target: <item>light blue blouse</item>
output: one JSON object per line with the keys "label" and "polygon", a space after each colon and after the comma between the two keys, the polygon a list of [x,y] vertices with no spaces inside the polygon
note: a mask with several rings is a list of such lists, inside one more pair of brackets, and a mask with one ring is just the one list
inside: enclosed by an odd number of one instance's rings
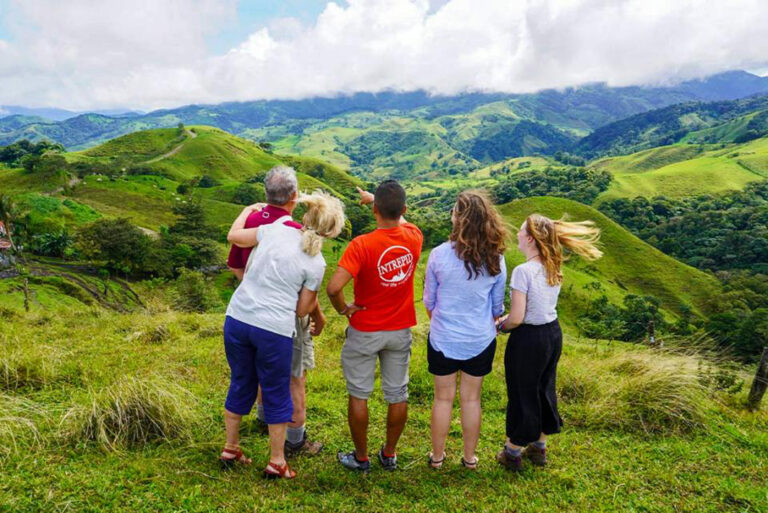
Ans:
{"label": "light blue blouse", "polygon": [[494,317],[500,316],[504,310],[503,304],[506,279],[506,267],[503,255],[500,256],[501,272],[494,277],[484,273],[470,280],[463,261],[459,259],[453,247],[453,243],[449,241],[435,248],[429,256],[424,285],[423,301],[426,308],[432,311],[432,317],[430,325],[430,342],[435,350],[441,351],[448,358],[459,360],[466,360],[478,355],[489,346],[496,336]]}

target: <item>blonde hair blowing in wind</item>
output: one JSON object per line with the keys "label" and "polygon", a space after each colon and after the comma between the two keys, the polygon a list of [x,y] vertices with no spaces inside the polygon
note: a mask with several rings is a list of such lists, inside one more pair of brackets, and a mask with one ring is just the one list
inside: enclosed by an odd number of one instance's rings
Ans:
{"label": "blonde hair blowing in wind", "polygon": [[345,225],[344,207],[340,200],[321,190],[316,190],[311,194],[302,194],[297,201],[307,205],[307,210],[303,217],[302,251],[311,256],[317,255],[322,249],[323,240],[327,238],[334,238],[340,234]]}
{"label": "blonde hair blowing in wind", "polygon": [[597,247],[600,237],[600,229],[596,227],[592,221],[571,222],[565,221],[565,216],[559,220],[553,220],[539,214],[533,214],[527,217],[525,224],[528,234],[533,237],[540,254],[541,261],[547,273],[547,282],[551,287],[562,283],[562,275],[561,268],[563,261],[567,260],[568,255],[564,254],[564,249],[590,260],[596,260],[604,254]]}

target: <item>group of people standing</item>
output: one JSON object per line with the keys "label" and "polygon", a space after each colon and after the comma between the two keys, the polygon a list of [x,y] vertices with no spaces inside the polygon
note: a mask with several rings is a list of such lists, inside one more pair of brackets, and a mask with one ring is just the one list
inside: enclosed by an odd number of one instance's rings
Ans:
{"label": "group of people standing", "polygon": [[[427,462],[432,469],[442,467],[455,396],[459,389],[464,449],[460,464],[469,469],[477,469],[476,449],[481,425],[481,391],[483,378],[492,371],[497,333],[510,333],[504,357],[507,394],[506,441],[495,459],[511,470],[520,470],[526,457],[534,464],[546,464],[546,436],[561,431],[554,383],[563,338],[555,310],[562,280],[561,266],[565,249],[590,259],[599,258],[599,231],[589,222],[565,222],[534,214],[527,218],[517,233],[518,248],[527,260],[511,272],[509,314],[503,315],[507,274],[504,257],[508,235],[503,220],[483,191],[463,191],[451,210],[452,231],[449,240],[431,251],[427,264],[423,300],[430,322],[427,351],[429,371],[434,375],[435,389],[431,428],[432,446]],[[232,375],[225,405],[226,444],[219,458],[224,466],[251,463],[239,446],[240,419],[257,405],[258,420],[269,429],[270,459],[263,473],[270,478],[294,478],[285,457],[301,452],[316,454],[323,445],[308,438],[306,428],[306,371],[314,366],[312,337],[322,333],[326,320],[316,298],[326,266],[320,250],[324,239],[339,236],[346,222],[341,201],[325,193],[300,194],[294,170],[280,165],[269,172],[265,179],[266,203],[246,207],[233,224],[227,239],[233,244],[227,264],[241,281],[230,302],[224,327],[224,344]],[[367,430],[369,422],[367,401],[374,388],[375,368],[379,361],[383,396],[388,404],[385,440],[377,452],[378,462],[387,470],[397,469],[396,446],[406,424],[412,326],[417,325],[414,303],[414,273],[421,255],[423,238],[418,227],[406,221],[406,192],[395,180],[382,182],[373,194],[359,189],[361,204],[372,204],[377,228],[350,241],[325,289],[334,309],[349,320],[340,357],[348,394],[348,420],[354,449],[337,453],[339,463],[350,470],[369,471]],[[307,205],[301,225],[292,220],[291,214],[298,203]],[[348,303],[343,289],[353,280],[355,297]]]}

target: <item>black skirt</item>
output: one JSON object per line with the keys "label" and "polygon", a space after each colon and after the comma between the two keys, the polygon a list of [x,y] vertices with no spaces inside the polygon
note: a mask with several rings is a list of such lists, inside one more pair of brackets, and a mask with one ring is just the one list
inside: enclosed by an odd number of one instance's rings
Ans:
{"label": "black skirt", "polygon": [[559,324],[556,320],[544,325],[522,325],[512,331],[506,347],[504,359],[508,403],[506,414],[506,434],[513,445],[524,446],[539,439],[541,432],[548,435],[560,432],[562,421],[557,409],[556,386],[556,368],[562,349],[562,332]]}

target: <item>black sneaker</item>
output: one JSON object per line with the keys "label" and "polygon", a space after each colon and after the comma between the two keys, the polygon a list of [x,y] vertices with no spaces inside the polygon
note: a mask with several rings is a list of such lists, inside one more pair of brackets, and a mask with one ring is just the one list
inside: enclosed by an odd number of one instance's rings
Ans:
{"label": "black sneaker", "polygon": [[397,469],[397,458],[396,454],[390,457],[385,456],[383,452],[383,447],[378,453],[378,459],[380,463],[385,470],[392,471]]}
{"label": "black sneaker", "polygon": [[344,467],[348,469],[366,473],[370,471],[370,460],[361,461],[356,458],[355,450],[348,453],[338,452],[337,455],[338,460]]}

